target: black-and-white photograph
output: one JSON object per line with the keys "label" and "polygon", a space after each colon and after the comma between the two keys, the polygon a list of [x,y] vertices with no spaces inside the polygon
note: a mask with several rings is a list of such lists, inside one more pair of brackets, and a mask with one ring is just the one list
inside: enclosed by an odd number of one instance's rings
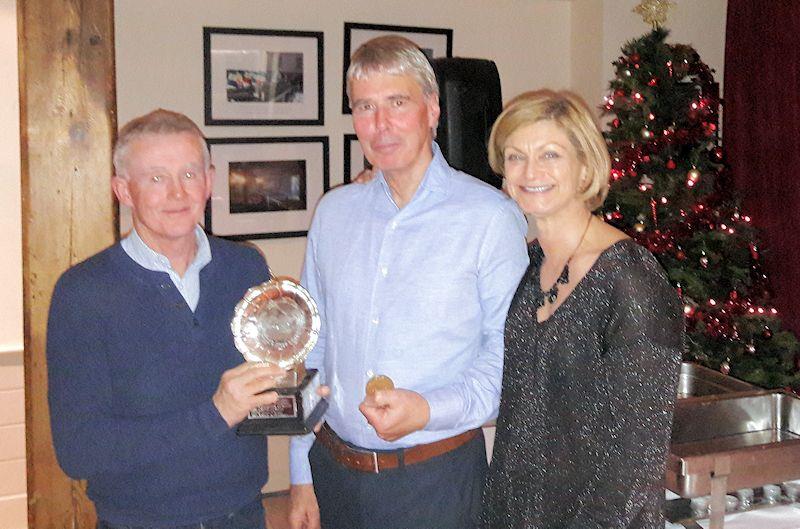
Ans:
{"label": "black-and-white photograph", "polygon": [[231,28],[204,28],[205,125],[323,125],[323,34],[318,32],[250,30]]}
{"label": "black-and-white photograph", "polygon": [[279,53],[265,52],[263,60],[264,69],[254,70],[231,69],[227,71],[227,100],[239,102],[303,102],[303,54],[297,53]]}
{"label": "black-and-white photograph", "polygon": [[303,210],[307,208],[306,193],[306,160],[277,160],[273,161],[233,162],[229,163],[229,176],[230,214],[275,211]]}
{"label": "black-and-white photograph", "polygon": [[236,240],[267,238],[298,237],[306,235],[316,203],[329,188],[329,145],[327,137],[310,137],[248,138],[216,138],[208,139],[211,156],[216,169],[216,176],[205,218],[206,229],[212,234]]}
{"label": "black-and-white photograph", "polygon": [[441,57],[452,57],[453,29],[372,24],[349,22],[344,22],[344,49],[342,83],[342,111],[345,115],[351,113],[346,92],[346,72],[349,67],[352,54],[357,48],[370,39],[384,35],[395,34],[408,38],[416,44],[430,60]]}

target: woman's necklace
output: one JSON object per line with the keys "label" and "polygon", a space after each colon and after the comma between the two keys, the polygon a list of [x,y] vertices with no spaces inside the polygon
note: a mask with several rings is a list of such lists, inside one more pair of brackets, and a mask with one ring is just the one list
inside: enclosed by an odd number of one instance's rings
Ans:
{"label": "woman's necklace", "polygon": [[582,244],[594,216],[590,213],[588,220],[578,243],[566,262],[560,274],[549,290],[543,291],[541,287],[540,280],[535,281],[534,302],[537,309],[547,304],[554,304],[558,297],[559,291],[559,285],[569,284],[569,265],[574,256]]}

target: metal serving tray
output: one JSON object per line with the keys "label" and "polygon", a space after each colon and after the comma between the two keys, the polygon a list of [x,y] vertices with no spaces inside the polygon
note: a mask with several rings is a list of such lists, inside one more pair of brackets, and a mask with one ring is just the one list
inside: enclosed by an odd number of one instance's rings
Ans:
{"label": "metal serving tray", "polygon": [[703,399],[689,399],[679,402],[675,410],[667,475],[667,487],[684,498],[694,497],[711,494],[712,477],[727,476],[726,491],[800,478],[800,398],[777,391],[755,391],[745,393],[721,395]]}
{"label": "metal serving tray", "polygon": [[684,362],[681,367],[678,385],[678,399],[708,396],[734,392],[751,391],[759,388],[741,380],[723,374],[717,371],[692,363]]}
{"label": "metal serving tray", "polygon": [[780,391],[760,391],[732,393],[679,400],[676,406],[666,476],[666,487],[686,499],[711,494],[711,529],[720,529],[724,526],[725,491],[748,488],[800,478],[800,398]]}

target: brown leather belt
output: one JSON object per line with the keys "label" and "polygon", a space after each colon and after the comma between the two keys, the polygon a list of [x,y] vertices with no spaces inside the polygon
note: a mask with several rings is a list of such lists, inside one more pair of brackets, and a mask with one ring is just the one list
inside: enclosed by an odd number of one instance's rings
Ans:
{"label": "brown leather belt", "polygon": [[382,471],[423,462],[432,458],[449,452],[469,442],[480,433],[479,429],[470,430],[458,435],[430,443],[407,448],[390,451],[372,451],[360,449],[355,449],[347,445],[325,422],[316,436],[317,441],[328,449],[333,458],[341,464],[349,468],[360,471],[378,473]]}

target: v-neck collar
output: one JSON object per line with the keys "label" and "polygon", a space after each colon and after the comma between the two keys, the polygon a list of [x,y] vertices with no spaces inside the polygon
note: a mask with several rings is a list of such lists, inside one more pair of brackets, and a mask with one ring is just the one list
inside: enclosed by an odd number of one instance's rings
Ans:
{"label": "v-neck collar", "polygon": [[[559,314],[564,306],[571,302],[572,298],[582,290],[582,286],[587,280],[591,280],[593,276],[599,268],[598,264],[613,252],[616,248],[621,247],[629,241],[635,243],[631,238],[625,238],[613,243],[600,252],[595,260],[587,271],[557,308],[545,319],[541,321],[538,320],[538,307],[533,314],[536,325],[544,325]],[[544,255],[543,251],[538,241],[531,242],[531,272],[527,279],[529,288],[539,287],[541,267]]]}

